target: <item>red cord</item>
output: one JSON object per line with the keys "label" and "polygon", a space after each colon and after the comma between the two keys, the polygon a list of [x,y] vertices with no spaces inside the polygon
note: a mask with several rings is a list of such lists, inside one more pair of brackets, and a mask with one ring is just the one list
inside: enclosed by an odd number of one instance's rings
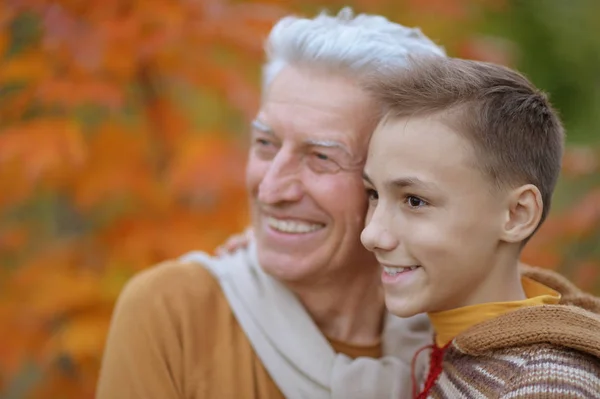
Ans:
{"label": "red cord", "polygon": [[[412,360],[411,372],[413,391],[413,397],[416,399],[426,399],[430,391],[433,387],[437,379],[443,370],[442,364],[444,355],[451,342],[450,342],[441,348],[434,344],[423,347],[416,352]],[[415,373],[416,360],[418,355],[424,350],[429,348],[433,349],[430,355],[430,365],[428,375],[422,391],[417,395],[417,383]]]}

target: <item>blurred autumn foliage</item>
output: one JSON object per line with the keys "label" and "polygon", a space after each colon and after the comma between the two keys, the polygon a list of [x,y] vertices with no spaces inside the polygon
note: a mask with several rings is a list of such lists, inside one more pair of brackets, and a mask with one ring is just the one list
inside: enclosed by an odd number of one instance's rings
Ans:
{"label": "blurred autumn foliage", "polygon": [[[451,55],[488,60],[520,67],[545,89],[562,112],[572,137],[554,212],[537,237],[527,246],[524,261],[559,269],[584,288],[600,293],[600,191],[598,141],[600,93],[598,48],[599,2],[583,0],[567,10],[560,0],[521,2],[502,0],[357,0],[353,2],[283,0],[243,1],[209,0],[9,0],[0,2],[0,326],[0,398],[92,398],[104,342],[113,304],[125,281],[142,268],[193,249],[211,250],[229,235],[240,231],[248,224],[243,179],[245,126],[258,107],[263,40],[275,20],[292,12],[316,13],[323,6],[336,11],[341,5],[352,4],[357,11],[379,13],[407,25],[417,25],[446,48]],[[585,22],[571,23],[564,18],[579,18]]]}

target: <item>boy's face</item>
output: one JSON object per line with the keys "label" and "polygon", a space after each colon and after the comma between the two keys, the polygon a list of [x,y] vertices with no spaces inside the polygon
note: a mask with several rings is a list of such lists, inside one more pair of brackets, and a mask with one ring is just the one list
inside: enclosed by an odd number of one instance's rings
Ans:
{"label": "boy's face", "polygon": [[476,165],[474,152],[470,143],[442,122],[439,115],[387,120],[377,128],[371,140],[365,170],[365,185],[370,198],[366,226],[361,237],[363,244],[375,254],[380,264],[392,269],[381,268],[387,308],[394,314],[405,317],[424,312],[435,312],[485,302],[485,296],[498,284],[493,272],[495,264],[502,263],[499,254],[501,229],[507,218],[507,195],[493,187]]}

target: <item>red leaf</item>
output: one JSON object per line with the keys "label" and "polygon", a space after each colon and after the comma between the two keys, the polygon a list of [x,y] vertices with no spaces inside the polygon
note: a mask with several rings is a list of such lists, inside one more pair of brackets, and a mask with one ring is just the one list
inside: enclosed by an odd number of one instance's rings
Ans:
{"label": "red leaf", "polygon": [[575,178],[592,174],[600,170],[600,162],[598,158],[598,155],[594,149],[584,146],[574,147],[576,146],[571,146],[566,149],[563,159],[562,172],[567,176]]}
{"label": "red leaf", "polygon": [[409,6],[414,10],[424,14],[440,15],[457,19],[465,19],[467,15],[467,4],[465,0],[408,0]]}
{"label": "red leaf", "polygon": [[458,56],[462,58],[490,62],[508,66],[514,65],[517,51],[515,45],[506,39],[497,37],[479,36],[474,36],[462,43],[458,49]]}
{"label": "red leaf", "polygon": [[565,215],[565,223],[564,228],[567,233],[575,237],[581,238],[586,237],[593,233],[600,225],[600,188],[595,188],[569,210]]}
{"label": "red leaf", "polygon": [[595,284],[600,276],[600,262],[592,260],[587,260],[575,266],[575,273],[573,279],[573,283],[581,289],[588,292],[593,289]]}

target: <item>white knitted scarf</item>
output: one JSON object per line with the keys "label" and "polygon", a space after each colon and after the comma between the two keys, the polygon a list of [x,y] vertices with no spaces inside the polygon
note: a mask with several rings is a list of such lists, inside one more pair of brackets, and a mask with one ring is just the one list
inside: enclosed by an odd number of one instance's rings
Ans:
{"label": "white knitted scarf", "polygon": [[197,263],[208,269],[218,280],[234,314],[266,369],[287,399],[398,399],[411,397],[411,360],[417,349],[431,343],[431,330],[427,317],[423,315],[407,319],[400,319],[388,313],[382,337],[383,358],[377,359],[362,357],[352,359],[334,351],[295,295],[282,284],[265,273],[258,264],[255,245],[251,244],[248,249],[240,250],[233,254],[217,258],[202,252],[192,252],[182,256],[181,261]]}

